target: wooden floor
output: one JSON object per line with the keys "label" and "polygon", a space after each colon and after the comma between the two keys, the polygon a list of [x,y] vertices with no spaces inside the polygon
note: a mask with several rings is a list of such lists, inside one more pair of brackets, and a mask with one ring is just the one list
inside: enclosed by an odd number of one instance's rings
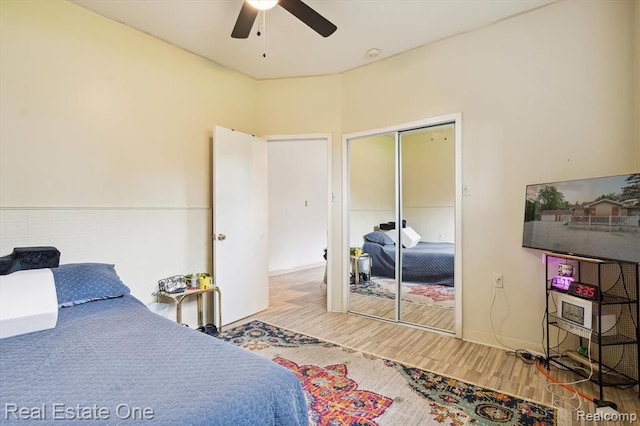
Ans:
{"label": "wooden floor", "polygon": [[[416,303],[402,299],[401,302],[402,322],[420,326],[427,326],[431,328],[447,332],[453,332],[454,328],[455,314],[454,308],[444,308],[431,306],[421,303]],[[349,295],[349,311],[362,314],[390,320],[395,320],[396,304],[396,300],[387,298],[377,297],[373,295],[365,295],[354,292]]]}
{"label": "wooden floor", "polygon": [[[269,309],[234,324],[226,325],[225,330],[252,319],[259,319],[272,324],[345,346],[404,363],[526,399],[550,405],[554,405],[554,397],[546,388],[550,381],[533,365],[507,354],[505,350],[467,342],[438,333],[373,319],[355,314],[330,313],[326,311],[326,287],[320,285],[324,271],[322,267],[270,278],[270,305]],[[640,413],[640,401],[637,387],[625,390],[607,387],[603,399],[616,402],[620,413]],[[597,387],[591,383],[580,383],[576,388],[589,395],[598,396]],[[568,382],[578,380],[575,375],[552,369],[552,373],[561,381]],[[594,404],[580,397],[582,411],[595,413]],[[551,390],[565,398],[571,398],[572,393],[554,384]],[[597,424],[622,425],[630,423],[603,422]],[[592,422],[581,422],[573,421],[572,424],[595,424]],[[568,400],[569,404],[577,406],[578,400]]]}

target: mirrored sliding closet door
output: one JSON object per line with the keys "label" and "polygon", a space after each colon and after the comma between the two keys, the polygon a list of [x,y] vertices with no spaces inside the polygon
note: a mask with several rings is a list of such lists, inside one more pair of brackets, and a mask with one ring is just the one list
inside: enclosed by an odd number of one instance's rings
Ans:
{"label": "mirrored sliding closet door", "polygon": [[[396,320],[396,307],[395,252],[388,243],[392,242],[389,236],[380,232],[374,232],[374,225],[395,217],[396,204],[396,142],[394,134],[384,134],[349,140],[349,187],[350,269],[349,310],[355,312],[391,320]],[[374,282],[373,271],[373,256],[388,260],[384,263],[376,261],[376,276]]]}
{"label": "mirrored sliding closet door", "polygon": [[378,135],[353,138],[347,141],[348,151],[350,264],[349,277],[349,311],[380,318],[450,332],[455,331],[455,290],[456,184],[455,127],[453,122],[436,125],[405,129]]}

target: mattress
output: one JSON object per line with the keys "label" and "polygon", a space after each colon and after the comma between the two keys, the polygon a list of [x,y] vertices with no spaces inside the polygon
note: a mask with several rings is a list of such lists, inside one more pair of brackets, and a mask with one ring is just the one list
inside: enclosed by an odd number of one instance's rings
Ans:
{"label": "mattress", "polygon": [[97,301],[60,309],[56,328],[7,338],[0,343],[0,399],[2,406],[2,423],[24,423],[27,419],[43,425],[53,421],[59,425],[103,419],[103,424],[138,424],[150,422],[163,425],[181,424],[204,425],[308,425],[307,406],[301,385],[293,373],[281,366],[241,348],[186,327],[151,312],[132,295]]}
{"label": "mattress", "polygon": [[[454,286],[454,261],[455,257],[454,244],[448,243],[419,242],[415,247],[402,249],[402,281],[409,282],[415,282]],[[365,241],[363,245],[363,251],[371,256],[373,276],[395,278],[395,266],[396,246],[392,244],[383,245],[376,243]]]}

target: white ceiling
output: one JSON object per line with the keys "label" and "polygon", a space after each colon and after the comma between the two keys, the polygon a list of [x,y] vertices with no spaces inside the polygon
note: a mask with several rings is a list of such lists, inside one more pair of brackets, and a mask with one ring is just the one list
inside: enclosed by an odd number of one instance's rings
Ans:
{"label": "white ceiling", "polygon": [[[277,6],[264,14],[265,26],[260,37],[255,34],[264,19],[259,15],[248,39],[232,39],[230,35],[244,0],[70,0],[75,3],[102,15],[144,32],[256,79],[266,79],[333,74],[342,72],[439,40],[489,25],[500,20],[544,6],[558,0],[304,0],[307,4],[337,26],[337,31],[327,38],[323,38],[281,7]],[[368,57],[367,51],[372,48],[380,49],[380,55],[374,59]]]}

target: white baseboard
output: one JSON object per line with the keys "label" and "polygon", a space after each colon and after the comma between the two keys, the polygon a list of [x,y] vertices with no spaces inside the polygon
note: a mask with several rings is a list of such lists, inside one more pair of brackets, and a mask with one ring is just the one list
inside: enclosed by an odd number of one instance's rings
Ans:
{"label": "white baseboard", "polygon": [[494,335],[486,332],[473,330],[475,331],[465,331],[465,334],[462,340],[487,346],[494,347],[499,349],[512,351],[519,350],[526,350],[535,355],[543,355],[544,349],[541,344],[538,344],[525,341],[504,336],[497,336],[501,341],[497,341]]}
{"label": "white baseboard", "polygon": [[269,277],[281,275],[305,270],[312,269],[320,267],[324,267],[326,263],[324,261],[316,263],[300,266],[293,268],[284,269],[269,271]]}

